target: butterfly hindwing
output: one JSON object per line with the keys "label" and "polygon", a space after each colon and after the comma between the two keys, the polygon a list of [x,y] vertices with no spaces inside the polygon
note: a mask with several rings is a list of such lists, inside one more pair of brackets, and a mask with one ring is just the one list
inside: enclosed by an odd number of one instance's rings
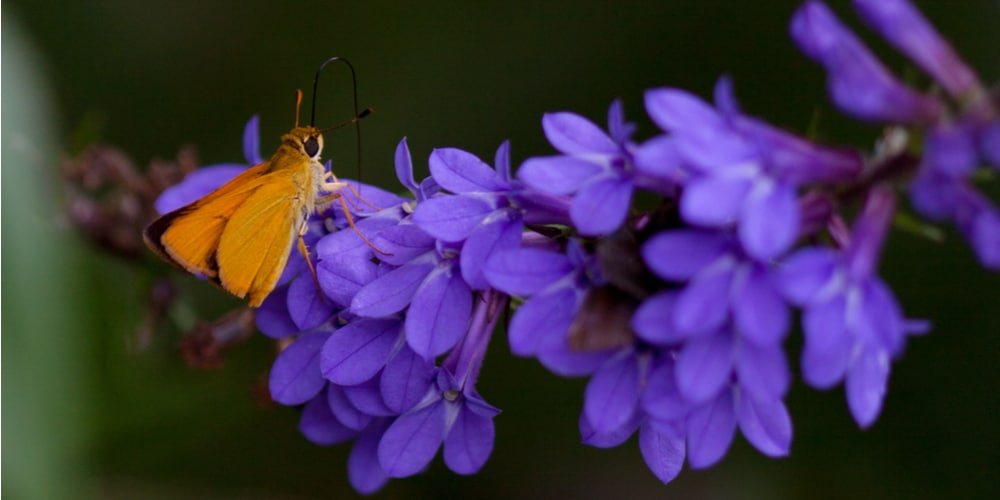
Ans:
{"label": "butterfly hindwing", "polygon": [[300,190],[289,176],[274,173],[233,213],[222,232],[216,255],[217,261],[226,263],[219,268],[219,281],[223,288],[240,298],[249,294],[249,302],[252,307],[257,307],[276,285],[287,262],[292,244],[306,215],[303,211],[304,204],[300,197]]}

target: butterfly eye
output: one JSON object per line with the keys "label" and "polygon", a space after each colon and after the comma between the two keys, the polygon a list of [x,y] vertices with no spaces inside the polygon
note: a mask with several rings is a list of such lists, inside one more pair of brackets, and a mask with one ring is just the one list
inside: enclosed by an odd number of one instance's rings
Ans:
{"label": "butterfly eye", "polygon": [[314,157],[318,155],[320,148],[318,141],[316,137],[309,137],[303,144],[305,153],[310,157]]}

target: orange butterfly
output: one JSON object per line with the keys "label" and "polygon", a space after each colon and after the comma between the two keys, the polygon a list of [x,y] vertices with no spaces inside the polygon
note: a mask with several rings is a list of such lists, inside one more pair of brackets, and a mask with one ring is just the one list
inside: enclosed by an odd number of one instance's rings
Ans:
{"label": "orange butterfly", "polygon": [[[307,231],[307,219],[311,214],[324,210],[334,201],[340,201],[350,225],[369,246],[375,248],[356,228],[340,191],[346,188],[357,194],[350,184],[338,180],[331,172],[327,172],[320,160],[323,144],[323,130],[298,124],[302,93],[298,90],[295,127],[282,136],[282,144],[270,159],[245,171],[202,198],[158,218],[146,227],[143,235],[147,246],[165,260],[189,272],[202,275],[231,294],[241,298],[248,297],[250,307],[258,307],[275,287],[288,260],[293,241],[298,238],[298,247],[315,279],[316,274],[302,237]],[[353,123],[369,113],[369,109],[347,123]]]}

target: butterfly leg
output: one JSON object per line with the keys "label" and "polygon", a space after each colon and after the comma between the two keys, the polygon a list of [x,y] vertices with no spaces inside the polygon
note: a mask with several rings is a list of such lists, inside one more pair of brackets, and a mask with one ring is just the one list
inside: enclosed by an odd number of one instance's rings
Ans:
{"label": "butterfly leg", "polygon": [[300,253],[303,256],[311,274],[320,300],[325,304],[324,294],[320,285],[316,271],[303,237],[308,230],[308,225],[303,223],[298,236],[298,242],[297,246]]}
{"label": "butterfly leg", "polygon": [[351,214],[343,195],[340,193],[334,193],[320,198],[318,202],[318,206],[328,206],[335,201],[340,203],[346,218],[351,229],[361,238],[364,243],[376,252],[383,255],[390,256],[393,254],[384,251],[376,247],[357,227]]}
{"label": "butterfly leg", "polygon": [[[350,183],[339,181],[332,171],[326,172],[323,184],[323,190],[330,193],[347,188],[353,196],[374,210],[381,210],[381,208],[374,205],[361,196],[359,192]],[[355,206],[350,200],[347,200],[356,211],[359,207]]]}

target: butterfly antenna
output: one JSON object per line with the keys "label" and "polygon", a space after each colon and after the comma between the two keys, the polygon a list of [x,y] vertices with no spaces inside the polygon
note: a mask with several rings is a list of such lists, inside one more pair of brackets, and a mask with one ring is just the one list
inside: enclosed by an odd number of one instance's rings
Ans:
{"label": "butterfly antenna", "polygon": [[354,119],[352,120],[355,124],[356,128],[357,156],[358,182],[361,182],[361,170],[362,158],[360,119],[370,113],[371,109],[366,109],[363,114],[359,113],[357,85],[356,73],[352,64],[347,59],[336,56],[328,59],[321,64],[317,70],[314,80],[313,93],[311,111],[310,126],[315,127],[316,98],[319,78],[322,71],[330,62],[340,62],[346,64],[350,71],[352,79],[353,101]]}

